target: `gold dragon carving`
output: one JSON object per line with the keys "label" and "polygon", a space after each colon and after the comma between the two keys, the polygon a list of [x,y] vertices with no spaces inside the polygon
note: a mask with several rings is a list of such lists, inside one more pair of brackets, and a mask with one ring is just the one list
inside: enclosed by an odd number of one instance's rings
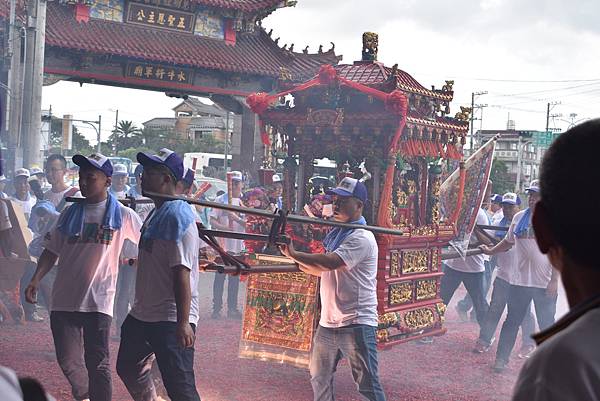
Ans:
{"label": "gold dragon carving", "polygon": [[414,250],[410,251],[402,251],[402,274],[408,274],[423,273],[428,271],[429,265],[429,250]]}
{"label": "gold dragon carving", "polygon": [[394,284],[390,285],[389,290],[389,301],[390,305],[397,305],[406,303],[411,301],[413,292],[412,282],[401,282],[403,283]]}
{"label": "gold dragon carving", "polygon": [[428,280],[423,280],[417,281],[416,288],[416,298],[419,302],[419,300],[423,300],[435,298],[437,294],[437,281],[434,279],[430,279]]}
{"label": "gold dragon carving", "polygon": [[435,319],[433,311],[427,308],[422,308],[407,312],[404,316],[404,322],[408,328],[416,330],[425,328],[430,326],[434,323]]}

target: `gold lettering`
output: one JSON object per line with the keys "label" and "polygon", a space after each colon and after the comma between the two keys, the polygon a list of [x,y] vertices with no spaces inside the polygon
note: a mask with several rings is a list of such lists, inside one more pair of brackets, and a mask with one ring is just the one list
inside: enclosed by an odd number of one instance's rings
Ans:
{"label": "gold lettering", "polygon": [[178,75],[177,74],[178,81],[182,82],[186,81],[186,77],[184,71],[180,71]]}
{"label": "gold lettering", "polygon": [[144,10],[139,10],[137,13],[137,21],[144,21],[145,17],[146,19],[145,15]]}
{"label": "gold lettering", "polygon": [[147,22],[153,24],[155,23],[155,15],[154,11],[151,11],[149,14]]}
{"label": "gold lettering", "polygon": [[160,25],[164,25],[165,23],[165,14],[163,13],[159,13],[158,16],[157,23]]}
{"label": "gold lettering", "polygon": [[135,67],[133,75],[136,76],[140,77],[143,76],[143,67],[138,65],[138,66]]}
{"label": "gold lettering", "polygon": [[176,19],[175,18],[173,15],[169,15],[167,19],[168,23],[169,26],[172,27],[174,26],[174,23]]}
{"label": "gold lettering", "polygon": [[163,79],[165,74],[165,70],[162,68],[157,68],[155,72],[155,77],[162,80]]}
{"label": "gold lettering", "polygon": [[167,74],[168,77],[171,81],[174,80],[175,76],[176,75],[174,70],[172,68]]}
{"label": "gold lettering", "polygon": [[179,22],[177,26],[177,28],[184,29],[186,29],[185,22],[185,18],[183,17],[179,17]]}
{"label": "gold lettering", "polygon": [[153,67],[151,66],[146,66],[145,69],[145,77],[147,78],[151,78],[153,75]]}

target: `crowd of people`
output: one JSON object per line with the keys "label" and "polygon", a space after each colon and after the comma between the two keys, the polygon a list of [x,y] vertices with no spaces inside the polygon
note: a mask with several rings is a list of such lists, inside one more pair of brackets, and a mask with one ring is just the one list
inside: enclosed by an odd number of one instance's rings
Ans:
{"label": "crowd of people", "polygon": [[[15,206],[0,200],[0,247],[3,258],[19,258],[12,251],[10,209],[21,211],[33,236],[28,253],[38,261],[26,264],[19,291],[2,294],[1,318],[35,322],[42,320],[35,308],[42,304],[49,309],[57,362],[69,382],[75,400],[109,401],[112,397],[112,380],[108,354],[113,318],[117,326],[114,338],[120,340],[116,371],[134,400],[157,400],[152,367],[156,363],[169,397],[174,400],[199,400],[194,373],[194,344],[199,315],[199,258],[202,247],[196,223],[221,230],[245,231],[245,216],[231,212],[194,207],[180,198],[196,196],[194,172],[184,168],[182,157],[166,148],[155,154],[138,153],[135,185],[129,188],[127,169],[98,154],[72,157],[79,170],[79,188],[65,185],[66,160],[60,155],[49,156],[43,173],[19,169],[13,178]],[[600,146],[600,120],[593,120],[572,129],[557,139],[544,158],[540,181],[532,181],[526,189],[527,207],[519,211],[522,201],[515,192],[491,196],[489,210],[480,209],[476,223],[485,227],[476,230],[472,240],[482,253],[446,262],[440,286],[441,298],[447,305],[462,282],[469,294],[457,307],[464,318],[472,307],[481,331],[472,351],[483,354],[490,350],[504,309],[508,310],[499,335],[494,368],[497,373],[505,370],[521,327],[523,340],[519,356],[527,359],[515,388],[514,400],[600,399],[600,353],[595,345],[600,324],[600,279],[594,241],[598,217],[585,213],[598,199],[598,169],[593,165],[594,153]],[[347,358],[360,394],[370,400],[386,400],[379,377],[376,345],[378,245],[373,234],[367,230],[337,226],[322,239],[324,253],[301,252],[292,244],[279,246],[281,253],[295,261],[303,272],[320,277],[320,318],[310,355],[310,378],[315,400],[334,399],[333,377],[340,359]],[[369,197],[362,181],[347,177],[326,194],[331,197],[334,220],[364,226],[363,208]],[[222,203],[260,207],[281,207],[281,188],[276,179],[264,203],[258,193],[244,197],[242,173],[231,173],[231,191],[216,199]],[[241,319],[237,301],[239,277],[228,276],[227,318]],[[225,275],[215,274],[212,318],[221,318]],[[559,274],[572,311],[555,324]],[[0,369],[0,386],[19,389],[11,372]],[[223,244],[226,251],[237,255],[244,249],[241,240],[227,240]],[[127,197],[139,201],[135,211],[119,201]],[[536,319],[540,333],[532,336]],[[152,202],[142,201],[145,193]]]}

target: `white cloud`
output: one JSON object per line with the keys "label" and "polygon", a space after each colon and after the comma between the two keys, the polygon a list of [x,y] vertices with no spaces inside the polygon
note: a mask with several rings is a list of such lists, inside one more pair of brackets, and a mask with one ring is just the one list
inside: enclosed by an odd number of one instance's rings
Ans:
{"label": "white cloud", "polygon": [[[278,10],[265,20],[264,26],[274,30],[273,37],[281,37],[279,45],[295,43],[295,50],[310,45],[310,51],[315,52],[321,43],[326,51],[334,41],[337,53],[345,55],[343,62],[349,63],[360,58],[362,31],[372,31],[380,33],[379,60],[388,65],[398,63],[400,68],[411,74],[428,88],[433,84],[439,87],[445,79],[456,79],[454,110],[461,104],[470,104],[472,91],[487,90],[490,94],[479,98],[477,102],[491,105],[484,112],[483,128],[504,128],[509,111],[518,128],[544,129],[546,102],[556,100],[564,102],[552,111],[565,114],[578,113],[578,118],[598,116],[600,97],[600,83],[526,83],[484,81],[476,78],[523,80],[559,80],[600,78],[600,25],[596,23],[600,10],[600,2],[588,0],[565,1],[557,0],[482,0],[478,3],[467,0],[372,0],[368,2],[361,0],[300,0],[296,7]],[[60,83],[44,89],[43,105],[47,108],[50,103],[57,114],[71,112],[78,118],[96,119],[100,111],[106,123],[103,135],[108,135],[114,121],[114,109],[120,109],[120,119],[134,120],[137,124],[154,117],[173,115],[171,109],[179,100],[166,97],[163,93],[87,85],[81,88],[76,83]],[[519,97],[509,97],[500,95],[524,93],[537,92]],[[563,128],[567,123],[556,121]]]}

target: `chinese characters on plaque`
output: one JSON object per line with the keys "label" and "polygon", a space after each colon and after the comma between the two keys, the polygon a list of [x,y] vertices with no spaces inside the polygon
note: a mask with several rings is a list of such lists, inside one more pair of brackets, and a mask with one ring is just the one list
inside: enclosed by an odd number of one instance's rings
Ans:
{"label": "chinese characters on plaque", "polygon": [[193,84],[193,74],[192,70],[173,66],[168,66],[156,64],[140,63],[129,63],[126,67],[126,77],[157,81],[172,82],[182,84]]}
{"label": "chinese characters on plaque", "polygon": [[192,0],[137,0],[132,2],[142,3],[148,5],[152,5],[160,7],[164,7],[177,9],[185,11],[192,11]]}
{"label": "chinese characters on plaque", "polygon": [[184,32],[193,32],[194,28],[194,14],[192,13],[175,10],[171,10],[155,6],[131,2],[128,9],[127,22],[168,29]]}

